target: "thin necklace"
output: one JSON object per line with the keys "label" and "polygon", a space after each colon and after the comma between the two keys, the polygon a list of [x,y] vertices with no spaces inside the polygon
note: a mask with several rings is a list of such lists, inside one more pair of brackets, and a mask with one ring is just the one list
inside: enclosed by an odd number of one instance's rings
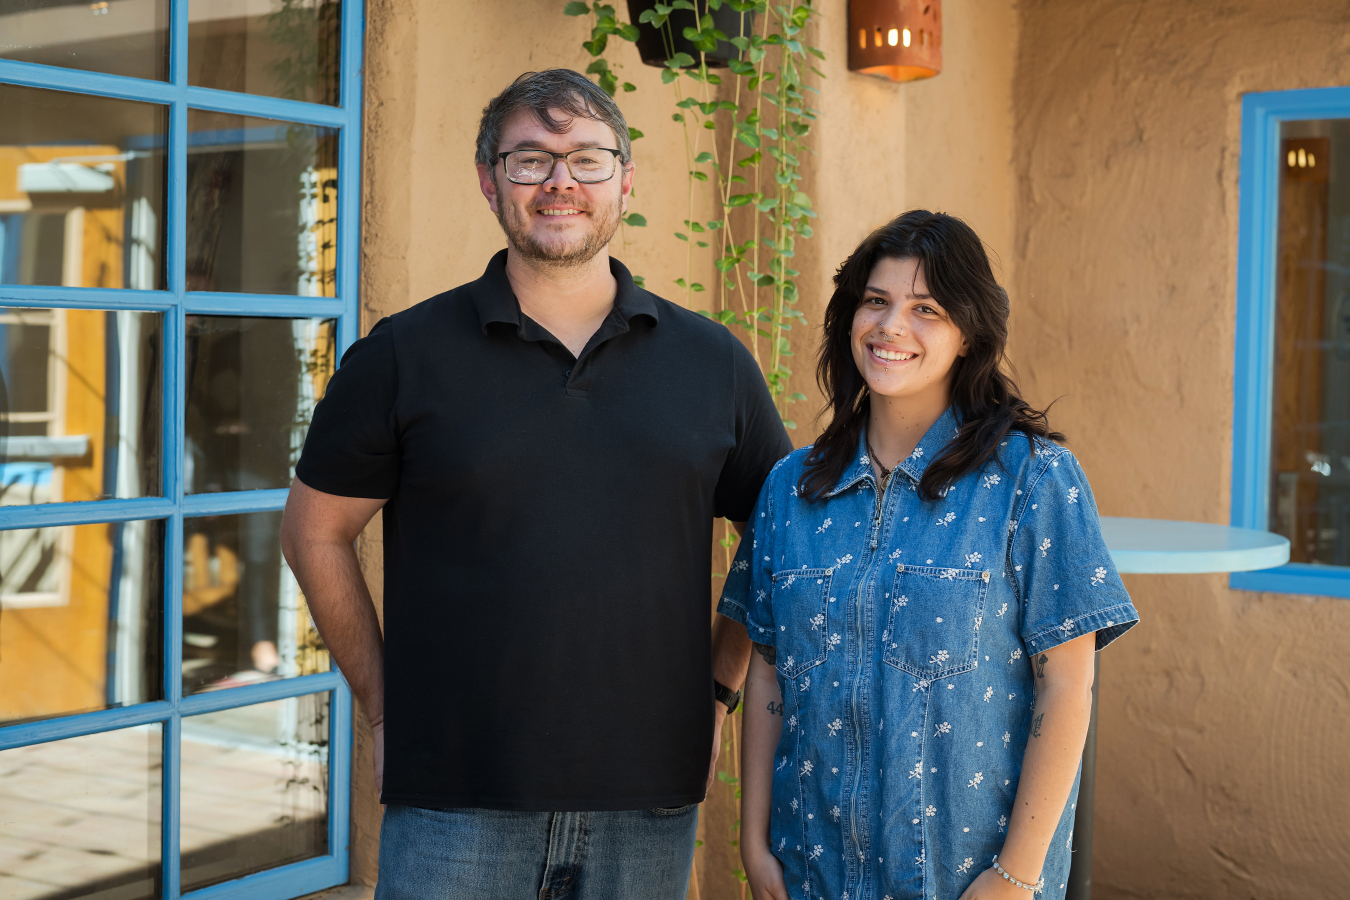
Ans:
{"label": "thin necklace", "polygon": [[884,466],[870,443],[870,436],[865,439],[865,443],[871,459],[875,461],[882,474],[881,479],[882,483],[885,484],[894,470],[895,466],[888,468]]}

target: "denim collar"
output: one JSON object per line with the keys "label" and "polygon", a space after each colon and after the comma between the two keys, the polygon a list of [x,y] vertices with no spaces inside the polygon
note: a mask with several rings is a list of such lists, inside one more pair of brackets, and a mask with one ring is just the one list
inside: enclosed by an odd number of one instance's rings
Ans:
{"label": "denim collar", "polygon": [[[959,432],[959,423],[954,408],[949,406],[927,431],[912,453],[897,465],[895,472],[904,474],[917,486],[928,466],[940,454]],[[834,488],[824,495],[831,498],[865,479],[875,480],[867,447],[867,436],[865,428],[860,435],[855,453],[855,462],[847,468]]]}

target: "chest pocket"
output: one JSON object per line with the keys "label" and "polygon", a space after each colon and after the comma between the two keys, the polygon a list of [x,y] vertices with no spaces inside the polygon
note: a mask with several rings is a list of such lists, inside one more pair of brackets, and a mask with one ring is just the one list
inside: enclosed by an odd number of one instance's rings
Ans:
{"label": "chest pocket", "polygon": [[829,647],[840,642],[837,635],[831,637],[828,631],[828,607],[833,572],[829,569],[794,569],[773,574],[772,600],[774,620],[779,630],[776,636],[776,652],[777,668],[786,678],[794,678],[825,660]]}
{"label": "chest pocket", "polygon": [[888,625],[882,636],[884,662],[928,681],[965,672],[976,667],[979,629],[990,576],[989,571],[901,565],[896,570],[889,598]]}

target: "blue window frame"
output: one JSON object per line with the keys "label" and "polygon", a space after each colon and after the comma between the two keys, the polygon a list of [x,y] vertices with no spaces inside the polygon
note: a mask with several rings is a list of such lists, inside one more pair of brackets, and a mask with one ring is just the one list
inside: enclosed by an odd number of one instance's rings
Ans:
{"label": "blue window frame", "polygon": [[[51,309],[157,314],[160,443],[150,488],[131,495],[104,489],[101,499],[0,506],[0,536],[17,530],[150,522],[162,539],[160,553],[149,557],[164,573],[156,610],[145,619],[162,640],[144,700],[119,701],[110,663],[105,708],[18,718],[0,728],[0,753],[129,729],[154,736],[154,766],[161,764],[158,862],[149,862],[155,897],[287,899],[347,882],[352,700],[347,686],[337,669],[195,693],[185,689],[183,674],[185,533],[202,517],[250,517],[282,510],[287,493],[282,484],[255,490],[237,482],[194,493],[189,442],[191,397],[186,372],[194,323],[205,317],[229,317],[230,323],[282,320],[323,325],[335,342],[333,360],[357,338],[361,76],[364,12],[361,0],[342,0],[339,16],[339,103],[320,103],[192,86],[188,63],[189,0],[167,0],[167,68],[163,81],[0,58],[0,89],[13,86],[155,104],[167,112],[161,265],[163,274],[157,284],[119,287],[63,287],[50,283],[0,283],[0,319]],[[185,878],[180,855],[185,777],[182,731],[198,717],[256,714],[268,704],[304,697],[327,698],[326,713],[317,718],[315,746],[326,745],[326,835],[314,839],[324,852],[230,879]],[[336,153],[335,247],[329,247],[333,286],[320,294],[190,290],[188,274],[188,176],[192,147],[214,141],[245,147],[252,136],[275,147],[278,132],[305,127],[327,136]],[[256,120],[237,133],[189,127],[190,118],[208,113],[223,121]],[[5,208],[0,207],[0,282],[22,280],[4,275]],[[97,188],[97,166],[90,162],[81,172]],[[7,445],[11,461],[22,442],[13,436]],[[107,15],[109,3],[78,7]],[[40,603],[45,594],[38,590],[22,595]],[[0,345],[0,372],[7,365],[6,348]]]}
{"label": "blue window frame", "polygon": [[[1276,417],[1277,278],[1279,274],[1279,243],[1281,171],[1286,162],[1281,148],[1282,132],[1299,131],[1290,125],[1317,120],[1350,119],[1350,86],[1248,94],[1243,98],[1241,143],[1236,342],[1234,381],[1234,436],[1231,522],[1234,526],[1272,530],[1272,431]],[[1273,569],[1231,574],[1230,586],[1241,589],[1350,598],[1350,566],[1323,563],[1293,562]],[[1314,470],[1328,475],[1328,462],[1314,459]]]}

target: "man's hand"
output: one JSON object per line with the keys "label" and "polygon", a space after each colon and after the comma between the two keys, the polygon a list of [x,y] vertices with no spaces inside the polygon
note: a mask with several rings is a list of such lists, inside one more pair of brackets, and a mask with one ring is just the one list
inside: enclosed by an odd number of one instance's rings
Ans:
{"label": "man's hand", "polygon": [[980,874],[962,894],[959,900],[1032,900],[1033,896],[1031,892],[1016,886],[1003,878],[991,867]]}
{"label": "man's hand", "polygon": [[705,795],[710,792],[716,776],[717,764],[720,754],[721,736],[723,725],[728,714],[724,705],[719,701],[714,701],[715,717],[713,742],[710,765],[705,791]]}
{"label": "man's hand", "polygon": [[781,863],[767,846],[757,846],[753,848],[745,847],[742,851],[742,859],[748,884],[754,900],[788,900]]}

